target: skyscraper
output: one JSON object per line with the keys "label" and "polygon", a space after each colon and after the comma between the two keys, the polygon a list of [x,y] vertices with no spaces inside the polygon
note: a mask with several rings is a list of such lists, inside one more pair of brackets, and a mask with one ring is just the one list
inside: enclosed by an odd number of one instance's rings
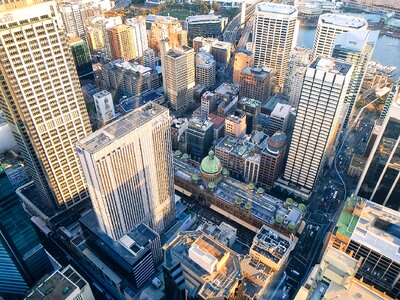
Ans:
{"label": "skyscraper", "polygon": [[311,50],[306,48],[297,46],[291,52],[289,57],[288,68],[287,72],[284,86],[283,91],[284,96],[288,99],[289,103],[292,107],[297,108],[300,97],[303,81],[304,75],[306,71],[308,66],[311,62],[310,58],[311,56]]}
{"label": "skyscraper", "polygon": [[88,27],[86,31],[86,37],[90,50],[93,51],[101,49],[105,46],[104,43],[103,32],[101,28],[95,27]]}
{"label": "skyscraper", "polygon": [[77,203],[88,199],[85,180],[78,161],[78,157],[75,150],[75,142],[92,132],[73,59],[63,27],[61,17],[58,13],[55,3],[51,1],[29,5],[24,1],[19,3],[19,8],[5,11],[0,8],[0,19],[5,20],[0,27],[0,55],[2,59],[0,87],[0,106],[11,128],[16,139],[29,173],[38,190],[41,204],[49,210],[56,208],[68,208]]}
{"label": "skyscraper", "polygon": [[113,27],[108,30],[108,40],[110,44],[111,54],[112,58],[117,59],[122,59],[126,61],[129,61],[133,59],[137,58],[137,55],[134,42],[134,35],[133,28],[129,26],[123,24],[119,25]]}
{"label": "skyscraper", "polygon": [[80,38],[74,37],[68,38],[68,44],[70,45],[75,64],[79,78],[93,78],[93,73],[92,62],[90,53],[88,45],[86,41]]}
{"label": "skyscraper", "polygon": [[136,18],[126,19],[126,24],[133,28],[133,41],[136,54],[137,57],[142,57],[144,53],[144,52],[148,47],[148,41],[146,27],[146,19],[144,16],[140,16]]}
{"label": "skyscraper", "polygon": [[63,2],[59,6],[59,8],[65,28],[66,33],[73,36],[78,37],[85,39],[86,38],[85,34],[84,19],[84,8],[78,3]]}
{"label": "skyscraper", "polygon": [[166,42],[163,42],[161,52],[161,56],[163,72],[162,71],[163,78],[164,92],[168,101],[170,102],[172,108],[176,111],[185,111],[190,103],[193,102],[193,95],[195,83],[195,54],[192,48],[185,46],[178,48],[167,50],[166,47]]}
{"label": "skyscraper", "polygon": [[354,64],[354,69],[345,100],[345,102],[349,105],[344,124],[345,127],[352,116],[354,106],[361,88],[362,83],[368,67],[368,64],[372,56],[374,48],[378,38],[379,32],[380,31],[358,30],[342,33],[337,35],[335,41],[332,54],[333,58],[348,62]]}
{"label": "skyscraper", "polygon": [[399,168],[400,158],[400,98],[397,98],[392,104],[384,120],[379,133],[373,146],[365,167],[358,184],[355,193],[360,196],[367,199],[396,210],[400,210],[400,172]]}
{"label": "skyscraper", "polygon": [[273,90],[273,80],[274,72],[270,69],[266,68],[252,67],[246,67],[241,71],[239,84],[240,82],[239,98],[246,97],[250,98],[255,99],[263,103],[268,99],[271,94]]}
{"label": "skyscraper", "polygon": [[107,235],[116,240],[133,229],[138,223],[143,222],[149,225],[154,231],[161,232],[175,217],[175,208],[173,194],[173,175],[170,127],[171,122],[168,109],[153,103],[148,103],[97,131],[78,142],[78,151],[82,166],[88,183],[88,187],[94,209],[101,228]]}
{"label": "skyscraper", "polygon": [[276,71],[277,82],[278,86],[282,87],[284,83],[287,70],[290,51],[294,48],[297,39],[298,25],[297,17],[298,11],[294,6],[262,2],[256,5],[255,10],[255,18],[253,28],[253,42],[254,66],[262,66],[270,68]]}
{"label": "skyscraper", "polygon": [[307,69],[304,80],[291,143],[285,170],[284,175],[284,179],[290,182],[298,185],[311,192],[319,173],[324,165],[326,157],[330,154],[338,132],[340,123],[340,118],[345,97],[352,73],[353,69],[352,65],[346,63],[320,58],[316,58]]}
{"label": "skyscraper", "polygon": [[162,45],[163,40],[167,41],[168,47],[171,48],[175,48],[181,46],[187,46],[187,31],[183,29],[181,22],[175,18],[171,17],[161,16],[155,16],[155,21],[151,25],[149,36],[149,45],[153,50],[157,51],[161,51]]}
{"label": "skyscraper", "polygon": [[24,210],[14,189],[1,165],[0,167],[0,296],[10,297],[16,295],[23,296],[34,283],[47,273],[53,270],[52,265],[46,252],[40,243],[32,224],[28,216]]}
{"label": "skyscraper", "polygon": [[336,36],[341,33],[368,28],[368,24],[366,20],[362,18],[340,14],[324,14],[319,17],[317,29],[314,41],[312,57],[313,60],[318,56],[330,57],[332,54]]}

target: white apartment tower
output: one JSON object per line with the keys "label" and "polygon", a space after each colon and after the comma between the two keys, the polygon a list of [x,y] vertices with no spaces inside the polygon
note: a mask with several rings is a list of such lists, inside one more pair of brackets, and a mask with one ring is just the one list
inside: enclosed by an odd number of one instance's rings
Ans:
{"label": "white apartment tower", "polygon": [[276,70],[277,86],[283,87],[288,65],[289,55],[296,43],[299,24],[297,20],[298,11],[294,6],[264,2],[256,5],[255,10],[255,18],[253,28],[253,44],[254,66],[262,66]]}
{"label": "white apartment tower", "polygon": [[66,34],[74,36],[79,37],[83,39],[87,39],[86,38],[84,23],[84,9],[80,3],[72,3],[64,2],[59,5],[59,9],[62,17],[65,28]]}
{"label": "white apartment tower", "polygon": [[146,19],[143,15],[138,17],[129,19],[126,20],[126,25],[132,26],[133,30],[133,38],[134,46],[137,58],[138,57],[142,57],[144,53],[144,52],[148,47],[148,40],[146,28]]}
{"label": "white apartment tower", "polygon": [[171,49],[167,51],[167,44],[164,40],[161,44],[161,53],[163,82],[164,92],[167,99],[175,111],[185,111],[188,107],[190,103],[194,101],[193,96],[195,81],[195,53],[193,49],[186,46],[182,46],[178,48]]}
{"label": "white apartment tower", "polygon": [[314,41],[312,57],[313,61],[317,56],[331,57],[336,37],[338,34],[355,30],[366,29],[368,28],[368,24],[366,20],[362,18],[351,16],[344,15],[340,14],[334,14],[330,13],[328,14],[324,14],[319,17],[317,29]]}
{"label": "white apartment tower", "polygon": [[55,3],[51,1],[29,5],[25,1],[21,1],[16,9],[3,10],[4,6],[0,5],[0,19],[4,22],[0,23],[0,55],[1,59],[0,106],[14,134],[30,175],[38,189],[40,201],[49,211],[58,208],[66,208],[89,198],[84,177],[75,148],[76,142],[92,132],[72,55],[63,26],[62,20]]}
{"label": "white apartment tower", "polygon": [[330,154],[338,132],[342,115],[342,111],[344,100],[353,70],[353,65],[323,58],[316,58],[307,69],[305,75],[294,128],[284,175],[284,179],[301,187],[311,193],[319,173],[325,162],[325,158]]}
{"label": "white apartment tower", "polygon": [[139,223],[143,222],[159,233],[175,218],[174,190],[171,139],[170,127],[171,121],[168,109],[156,104],[148,103],[120,118],[78,142],[77,148],[81,162],[88,184],[88,188],[96,215],[103,231],[116,241],[130,231]]}

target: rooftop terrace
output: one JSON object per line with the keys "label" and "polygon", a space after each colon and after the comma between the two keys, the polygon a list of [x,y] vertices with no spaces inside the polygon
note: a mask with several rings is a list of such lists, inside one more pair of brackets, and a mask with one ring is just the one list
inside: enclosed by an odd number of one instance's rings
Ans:
{"label": "rooftop terrace", "polygon": [[320,22],[324,23],[325,24],[330,24],[342,27],[350,28],[355,29],[360,29],[368,26],[368,22],[365,19],[357,17],[345,15],[343,14],[337,14],[327,13],[329,14],[324,14],[320,16]]}

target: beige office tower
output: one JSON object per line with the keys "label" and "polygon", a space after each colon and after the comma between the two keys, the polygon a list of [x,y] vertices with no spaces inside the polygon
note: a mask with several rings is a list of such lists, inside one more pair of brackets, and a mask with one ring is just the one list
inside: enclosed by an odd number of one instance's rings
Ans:
{"label": "beige office tower", "polygon": [[78,142],[77,148],[81,162],[88,184],[88,188],[96,215],[102,230],[113,239],[117,240],[130,231],[139,223],[143,222],[159,233],[174,219],[176,214],[175,209],[171,139],[170,127],[171,121],[168,109],[157,104],[149,103],[136,109]]}
{"label": "beige office tower", "polygon": [[78,3],[63,2],[59,4],[59,9],[65,28],[66,34],[74,36],[84,39],[86,38],[85,32],[84,21],[84,8]]}
{"label": "beige office tower", "polygon": [[150,29],[149,38],[149,47],[156,51],[161,51],[161,41],[167,41],[168,47],[172,49],[181,46],[187,46],[187,31],[183,29],[181,22],[175,18],[169,17],[160,16],[156,16],[155,20],[152,24]]}
{"label": "beige office tower", "polygon": [[347,63],[321,58],[316,58],[307,69],[305,75],[300,99],[291,143],[285,170],[284,175],[284,180],[302,187],[301,192],[310,195],[318,176],[324,165],[326,159],[330,154],[339,130],[340,120],[343,116],[342,108],[353,70],[353,66]]}
{"label": "beige office tower", "polygon": [[108,41],[110,44],[111,55],[113,59],[122,59],[128,61],[135,59],[137,56],[134,41],[134,37],[133,28],[129,26],[123,24],[115,26],[108,30]]}
{"label": "beige office tower", "polygon": [[146,28],[146,19],[143,15],[138,17],[129,19],[126,20],[125,24],[132,27],[133,28],[134,46],[136,52],[136,56],[138,57],[142,57],[144,53],[144,52],[148,47],[148,40]]}
{"label": "beige office tower", "polygon": [[168,50],[167,46],[167,42],[163,41],[161,51],[162,70],[164,94],[171,105],[172,109],[178,112],[185,112],[190,103],[194,101],[193,96],[195,81],[195,53],[192,48],[185,46],[178,48]]}
{"label": "beige office tower", "polygon": [[205,86],[206,88],[210,88],[214,86],[216,81],[216,62],[213,56],[210,54],[204,51],[200,51],[200,52],[196,54],[196,84],[199,84]]}
{"label": "beige office tower", "polygon": [[90,50],[93,51],[98,50],[104,48],[105,45],[103,36],[103,32],[101,28],[93,27],[88,27],[86,31],[86,37]]}
{"label": "beige office tower", "polygon": [[253,66],[254,58],[254,57],[251,51],[244,50],[240,50],[242,51],[235,53],[233,68],[233,82],[235,83],[239,83],[240,81],[240,76],[241,72],[244,68]]}
{"label": "beige office tower", "polygon": [[303,80],[306,71],[308,66],[311,62],[311,50],[306,48],[297,46],[291,52],[289,57],[288,68],[287,72],[284,86],[283,91],[284,96],[288,99],[289,103],[292,107],[297,108],[300,97]]}
{"label": "beige office tower", "polygon": [[289,55],[296,43],[299,24],[297,20],[298,11],[294,6],[264,2],[256,5],[255,10],[255,18],[253,28],[253,44],[254,66],[262,66],[273,69],[276,73],[277,81],[277,86],[283,88],[288,65]]}
{"label": "beige office tower", "polygon": [[327,57],[331,57],[336,37],[338,34],[355,30],[364,29],[368,29],[368,24],[366,20],[362,18],[340,14],[330,14],[324,14],[319,17],[318,24],[313,47],[312,60],[319,56]]}
{"label": "beige office tower", "polygon": [[29,5],[23,2],[18,3],[19,9],[4,10],[5,6],[0,5],[0,18],[2,22],[0,29],[0,55],[1,59],[0,72],[0,108],[3,112],[17,141],[29,173],[38,190],[41,206],[50,211],[56,208],[68,208],[75,204],[88,199],[85,180],[76,154],[75,143],[91,132],[90,124],[72,55],[63,26],[61,18],[53,1]]}

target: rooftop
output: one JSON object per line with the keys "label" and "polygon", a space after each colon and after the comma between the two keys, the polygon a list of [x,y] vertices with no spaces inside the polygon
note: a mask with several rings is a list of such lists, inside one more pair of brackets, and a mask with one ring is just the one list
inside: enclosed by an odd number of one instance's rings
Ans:
{"label": "rooftop", "polygon": [[272,74],[272,70],[267,68],[257,67],[245,67],[241,72],[241,74],[250,75],[251,75],[258,78],[264,79],[271,75]]}
{"label": "rooftop", "polygon": [[194,52],[193,48],[191,48],[187,46],[180,46],[179,48],[171,49],[167,52],[167,55],[173,58],[177,58],[182,56],[190,52]]}
{"label": "rooftop", "polygon": [[271,114],[271,116],[274,116],[280,118],[286,118],[290,113],[291,106],[287,104],[277,103]]}
{"label": "rooftop", "polygon": [[263,12],[286,15],[291,15],[297,13],[297,11],[296,7],[289,5],[280,4],[274,3],[263,2],[256,5],[256,11]]}
{"label": "rooftop", "polygon": [[100,227],[96,216],[93,210],[90,210],[81,217],[79,221],[85,227],[101,242],[98,243],[100,248],[105,252],[122,266],[128,269],[137,263],[147,252],[146,252],[149,248],[148,242],[158,236],[150,229],[146,226],[140,224],[129,233],[121,238],[119,241],[115,241],[102,231]]}
{"label": "rooftop", "polygon": [[360,217],[351,236],[351,239],[376,251],[383,254],[387,257],[400,264],[400,212],[391,209],[367,200],[363,209]]}
{"label": "rooftop", "polygon": [[84,138],[77,143],[77,152],[82,151],[82,149],[92,153],[99,151],[120,138],[124,136],[133,130],[147,123],[151,119],[156,117],[168,111],[167,108],[151,102],[144,105],[123,116],[115,121],[98,130]]}
{"label": "rooftop", "polygon": [[310,64],[309,68],[314,68],[312,69],[320,70],[324,72],[338,74],[345,76],[346,76],[350,69],[351,69],[352,65],[347,63],[334,60],[326,58],[318,57]]}
{"label": "rooftop", "polygon": [[209,15],[204,15],[188,16],[186,20],[189,23],[200,23],[207,22],[205,23],[213,22],[213,23],[222,21],[221,20],[221,16],[212,14],[207,14]]}
{"label": "rooftop", "polygon": [[223,82],[214,92],[217,94],[224,95],[225,95],[229,94],[234,95],[238,94],[240,85],[236,84],[231,84]]}
{"label": "rooftop", "polygon": [[128,95],[123,95],[121,99],[119,100],[120,102],[119,106],[123,111],[124,113],[128,113],[134,109],[138,108],[147,103],[153,101],[159,101],[159,100],[164,98],[164,95],[160,93],[155,90],[149,90],[139,95],[131,96],[129,96],[127,92],[126,94]]}
{"label": "rooftop", "polygon": [[210,151],[208,156],[204,157],[201,163],[201,170],[206,173],[209,174],[215,174],[221,171],[222,170],[222,166],[220,160],[215,156],[213,151]]}
{"label": "rooftop", "polygon": [[133,63],[121,60],[114,60],[104,66],[104,68],[106,68],[110,70],[122,69],[125,71],[129,71],[141,73],[141,74],[145,74],[152,71],[152,69],[148,67],[143,66],[137,63]]}
{"label": "rooftop", "polygon": [[196,67],[210,67],[214,65],[215,67],[215,63],[216,63],[214,58],[211,54],[204,51],[199,51],[196,55]]}
{"label": "rooftop", "polygon": [[327,13],[329,14],[324,14],[320,16],[319,21],[320,22],[324,24],[329,24],[347,28],[357,29],[361,29],[368,26],[368,22],[365,19],[357,17],[345,15],[343,14],[337,14]]}
{"label": "rooftop", "polygon": [[225,49],[226,50],[230,49],[232,44],[229,42],[227,42],[216,40],[212,45],[213,48]]}
{"label": "rooftop", "polygon": [[30,299],[34,300],[38,299],[47,300],[57,300],[66,299],[71,296],[72,293],[76,293],[76,290],[83,289],[87,283],[71,266],[67,266],[62,272],[57,271],[44,280],[39,286],[35,287],[31,293],[26,299]]}
{"label": "rooftop", "polygon": [[[199,296],[205,299],[220,298],[228,298],[238,281],[244,279],[240,267],[239,256],[227,247],[210,237],[200,231],[189,231],[179,233],[175,239],[164,247],[165,260],[163,265],[168,269],[172,268],[179,263],[182,264],[201,278],[201,286],[198,292]],[[197,245],[204,253],[212,256],[222,264],[219,268],[215,268],[211,274],[189,257],[189,250],[193,245]],[[227,257],[226,261],[220,259]]]}
{"label": "rooftop", "polygon": [[277,265],[281,260],[283,258],[287,256],[293,247],[292,243],[287,237],[268,227],[264,225],[259,231],[254,238],[251,250],[258,253],[274,262]]}
{"label": "rooftop", "polygon": [[240,104],[252,107],[252,108],[256,108],[261,106],[261,102],[259,100],[251,99],[253,98],[244,97],[239,100],[239,104]]}

